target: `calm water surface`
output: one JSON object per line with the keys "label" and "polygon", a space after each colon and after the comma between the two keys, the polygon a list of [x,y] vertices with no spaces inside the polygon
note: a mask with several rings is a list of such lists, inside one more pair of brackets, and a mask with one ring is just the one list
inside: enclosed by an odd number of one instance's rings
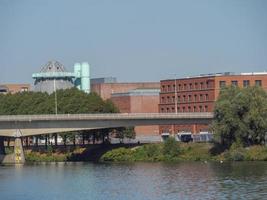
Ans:
{"label": "calm water surface", "polygon": [[17,166],[0,166],[0,200],[31,200],[35,199],[42,200],[59,200],[63,199],[80,200],[86,199],[99,200],[152,200],[203,199],[267,199],[267,162],[246,162],[224,163],[222,164],[216,163],[188,162],[176,163],[178,164],[154,163],[114,164],[71,163],[45,164]]}

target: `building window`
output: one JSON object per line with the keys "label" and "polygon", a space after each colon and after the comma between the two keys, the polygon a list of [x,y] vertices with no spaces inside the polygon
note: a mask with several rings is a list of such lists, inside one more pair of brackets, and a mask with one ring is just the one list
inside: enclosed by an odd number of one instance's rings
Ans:
{"label": "building window", "polygon": [[162,103],[165,103],[165,99],[166,98],[162,97]]}
{"label": "building window", "polygon": [[190,94],[188,97],[188,101],[191,102],[192,99]]}
{"label": "building window", "polygon": [[195,103],[197,100],[197,95],[195,93],[194,98]]}
{"label": "building window", "polygon": [[203,89],[203,85],[204,85],[202,81],[200,84],[200,89]]}
{"label": "building window", "polygon": [[191,107],[189,106],[188,108],[188,112],[191,112]]}
{"label": "building window", "polygon": [[180,101],[180,96],[177,97],[178,101],[179,103]]}
{"label": "building window", "polygon": [[222,88],[226,86],[226,82],[224,81],[220,81],[219,84],[220,84],[220,88]]}
{"label": "building window", "polygon": [[177,90],[176,89],[175,83],[173,86],[173,91]]}
{"label": "building window", "polygon": [[189,85],[191,91],[193,88],[193,84],[191,83]]}
{"label": "building window", "polygon": [[182,90],[182,87],[180,83],[178,86],[179,90]]}
{"label": "building window", "polygon": [[185,107],[183,107],[182,110],[182,112],[186,112]]}
{"label": "building window", "polygon": [[164,108],[161,108],[161,112],[163,113],[164,112]]}
{"label": "building window", "polygon": [[170,91],[170,85],[166,86],[168,87],[168,90],[166,91]]}
{"label": "building window", "polygon": [[165,85],[162,86],[162,91],[165,92]]}
{"label": "building window", "polygon": [[172,102],[175,103],[175,96],[172,96]]}
{"label": "building window", "polygon": [[169,108],[167,106],[167,112],[169,112]]}
{"label": "building window", "polygon": [[196,106],[194,106],[193,111],[193,112],[197,112],[197,110]]}
{"label": "building window", "polygon": [[207,97],[205,98],[207,102],[209,99],[209,98],[208,94],[204,95]]}
{"label": "building window", "polygon": [[203,112],[203,109],[202,111],[203,107],[201,106],[199,106],[199,112]]}
{"label": "building window", "polygon": [[232,86],[236,86],[237,88],[238,84],[238,81],[234,80],[230,82],[232,83],[231,84]]}
{"label": "building window", "polygon": [[208,106],[206,104],[205,108],[205,112],[208,112]]}
{"label": "building window", "polygon": [[188,85],[184,84],[184,90],[187,90],[187,86]]}
{"label": "building window", "polygon": [[199,89],[198,88],[198,83],[195,83],[195,90]]}
{"label": "building window", "polygon": [[250,81],[248,80],[243,80],[243,87],[248,87],[250,85]]}
{"label": "building window", "polygon": [[255,85],[258,86],[262,86],[262,81],[260,80],[255,80]]}
{"label": "building window", "polygon": [[180,107],[177,107],[177,112],[180,112]]}
{"label": "building window", "polygon": [[209,81],[207,81],[206,84],[206,88],[210,88]]}
{"label": "building window", "polygon": [[175,112],[175,108],[173,106],[172,108],[172,112]]}
{"label": "building window", "polygon": [[203,96],[204,95],[200,94],[200,101],[203,101]]}
{"label": "building window", "polygon": [[183,102],[186,102],[186,97],[187,96],[183,95]]}

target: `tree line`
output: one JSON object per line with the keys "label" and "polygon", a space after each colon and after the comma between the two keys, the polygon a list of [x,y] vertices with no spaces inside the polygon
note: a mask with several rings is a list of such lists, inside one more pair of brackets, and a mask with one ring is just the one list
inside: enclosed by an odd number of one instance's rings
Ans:
{"label": "tree line", "polygon": [[[55,94],[53,93],[49,95],[48,93],[36,92],[21,92],[23,93],[9,94],[0,94],[0,115],[17,115],[40,114],[55,114]],[[57,110],[58,114],[96,113],[115,113],[119,112],[118,108],[109,100],[104,101],[100,96],[95,93],[90,93],[88,94],[75,88],[70,89],[62,90],[57,90]]]}
{"label": "tree line", "polygon": [[[22,93],[10,94],[0,94],[0,115],[32,115],[37,114],[55,114],[55,93],[50,94],[41,92],[20,92]],[[103,100],[98,94],[94,93],[90,93],[88,94],[75,88],[63,90],[57,90],[56,94],[57,98],[57,114],[65,114],[106,113],[118,113],[119,109],[115,106],[111,100]],[[96,139],[97,140],[103,140],[104,142],[104,137],[108,137],[109,133],[113,133],[114,136],[119,138],[123,140],[123,138],[134,138],[135,133],[133,128],[118,128],[114,129],[103,129],[87,131],[79,131],[71,133],[61,133],[59,134],[63,139],[64,145],[70,140],[75,146],[75,136],[78,135],[82,136],[83,140],[90,140],[94,143]],[[48,139],[50,136],[47,135],[35,136],[36,145],[38,145],[38,139],[46,139],[46,146],[48,143]],[[57,138],[58,134],[52,134],[51,137],[55,138],[55,145],[57,145]],[[28,142],[28,138],[26,141]]]}
{"label": "tree line", "polygon": [[242,88],[232,86],[230,87],[226,87],[221,90],[218,100],[216,101],[214,113],[214,120],[212,126],[212,128],[215,134],[215,141],[221,144],[226,148],[230,148],[233,144],[237,144],[245,147],[260,144],[265,144],[267,137],[267,94],[265,90],[261,87],[257,86]]}

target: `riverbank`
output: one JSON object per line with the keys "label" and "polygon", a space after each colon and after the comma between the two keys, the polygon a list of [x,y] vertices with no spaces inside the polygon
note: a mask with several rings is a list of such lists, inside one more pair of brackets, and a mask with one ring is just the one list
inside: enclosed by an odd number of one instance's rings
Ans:
{"label": "riverbank", "polygon": [[25,158],[27,162],[55,162],[78,161],[111,162],[136,162],[143,161],[147,162],[192,161],[267,161],[267,147],[258,145],[245,148],[239,147],[232,148],[221,153],[216,152],[213,143],[179,143],[175,142],[170,144],[162,143],[139,145],[103,145],[87,146],[81,147],[81,146],[62,148],[49,147],[46,149],[31,149],[25,150]]}
{"label": "riverbank", "polygon": [[98,144],[94,145],[90,144],[92,145],[74,146],[49,146],[47,147],[43,146],[35,147],[31,147],[29,148],[24,150],[25,158],[26,162],[65,162],[69,161],[72,162],[81,161],[85,161],[98,162],[102,156],[103,155],[107,152],[111,151],[112,149],[123,148],[131,148],[136,147],[136,144],[122,144],[108,145]]}
{"label": "riverbank", "polygon": [[170,155],[168,152],[166,154],[164,144],[149,144],[142,146],[134,148],[122,148],[114,149],[108,152],[101,157],[101,161],[108,162],[124,162],[147,161],[151,162],[160,161],[221,161],[219,162],[226,161],[267,161],[267,147],[258,145],[245,148],[241,147],[236,148],[232,148],[221,153],[214,152],[214,145],[210,143],[180,143],[177,152]]}

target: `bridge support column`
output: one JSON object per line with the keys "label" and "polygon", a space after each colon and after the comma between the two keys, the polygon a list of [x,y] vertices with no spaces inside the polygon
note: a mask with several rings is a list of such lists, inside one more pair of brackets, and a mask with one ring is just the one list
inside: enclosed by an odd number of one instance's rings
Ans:
{"label": "bridge support column", "polygon": [[5,155],[5,150],[4,141],[4,137],[2,136],[0,136],[0,155]]}
{"label": "bridge support column", "polygon": [[25,159],[23,147],[22,143],[22,139],[21,137],[17,137],[15,138],[14,147],[14,152],[15,164],[21,164],[25,163]]}

